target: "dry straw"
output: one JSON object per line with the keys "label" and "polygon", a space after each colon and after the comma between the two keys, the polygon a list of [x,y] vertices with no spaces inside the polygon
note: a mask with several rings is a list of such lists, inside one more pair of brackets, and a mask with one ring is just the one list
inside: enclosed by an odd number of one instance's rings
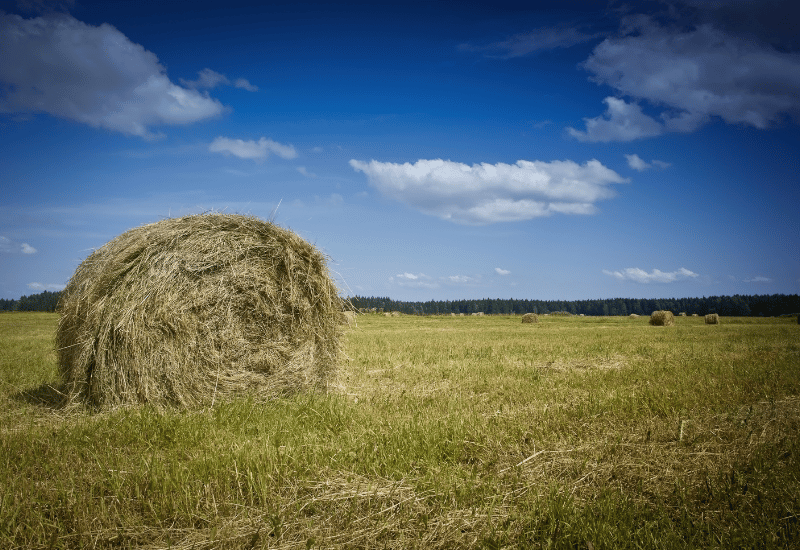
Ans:
{"label": "dry straw", "polygon": [[527,313],[522,316],[522,323],[538,323],[539,321],[538,315],[534,313]]}
{"label": "dry straw", "polygon": [[713,325],[719,324],[719,315],[715,313],[711,314],[709,314],[705,315],[705,324],[715,324]]}
{"label": "dry straw", "polygon": [[654,326],[669,326],[674,325],[674,314],[670,311],[665,311],[654,311],[651,315],[649,323]]}
{"label": "dry straw", "polygon": [[127,231],[91,254],[78,268],[62,294],[57,339],[59,368],[68,400],[103,408],[147,402],[157,405],[204,406],[245,391],[265,398],[325,386],[334,376],[339,355],[343,302],[330,276],[323,254],[296,234],[254,217],[213,213],[164,220]]}

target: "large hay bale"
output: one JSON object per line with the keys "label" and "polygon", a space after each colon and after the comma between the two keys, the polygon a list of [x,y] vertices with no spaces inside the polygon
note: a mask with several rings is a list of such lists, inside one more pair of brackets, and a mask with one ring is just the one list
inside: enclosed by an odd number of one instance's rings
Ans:
{"label": "large hay bale", "polygon": [[537,323],[539,322],[538,315],[534,313],[527,313],[522,316],[522,323]]}
{"label": "large hay bale", "polygon": [[165,220],[129,230],[94,252],[80,265],[63,292],[59,306],[60,320],[56,337],[59,367],[68,399],[102,407],[139,403],[162,405],[203,406],[244,391],[266,398],[324,386],[334,375],[340,350],[339,336],[343,302],[329,274],[324,254],[294,233],[254,217],[228,214],[205,214]]}
{"label": "large hay bale", "polygon": [[670,311],[654,311],[651,315],[649,323],[654,326],[669,326],[674,325],[674,314]]}
{"label": "large hay bale", "polygon": [[712,313],[714,314],[709,314],[705,315],[705,324],[712,324],[714,325],[719,324],[719,315],[716,313]]}

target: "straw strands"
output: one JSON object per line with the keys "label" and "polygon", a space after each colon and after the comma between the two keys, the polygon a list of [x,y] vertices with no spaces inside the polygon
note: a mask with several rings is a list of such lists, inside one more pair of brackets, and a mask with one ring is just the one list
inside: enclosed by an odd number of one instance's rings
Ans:
{"label": "straw strands", "polygon": [[190,407],[212,405],[217,400],[247,391],[264,398],[325,386],[334,376],[338,357],[343,303],[329,274],[324,255],[293,232],[251,216],[213,213],[164,220],[129,230],[94,252],[80,265],[63,292],[59,308],[61,316],[56,337],[59,367],[69,402],[83,402],[99,408],[139,403]]}

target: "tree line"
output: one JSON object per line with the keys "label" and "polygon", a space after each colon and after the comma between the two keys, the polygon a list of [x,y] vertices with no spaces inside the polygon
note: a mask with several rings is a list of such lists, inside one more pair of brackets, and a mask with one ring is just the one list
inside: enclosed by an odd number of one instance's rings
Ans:
{"label": "tree line", "polygon": [[[356,296],[348,298],[355,308],[369,310],[398,311],[407,314],[420,315],[485,313],[484,314],[564,313],[576,315],[603,316],[648,315],[657,310],[668,310],[676,314],[680,313],[704,315],[714,313],[724,316],[775,316],[791,314],[800,312],[800,295],[737,295],[730,296],[714,296],[698,298],[638,299],[621,298],[571,301],[559,301],[516,299],[484,299],[413,302],[399,301],[386,297],[368,297]],[[55,312],[61,292],[44,291],[38,294],[23,296],[19,300],[0,299],[0,311],[38,311]]]}
{"label": "tree line", "polygon": [[576,315],[603,316],[650,315],[653,311],[664,310],[680,313],[704,315],[714,313],[724,316],[777,316],[800,312],[800,295],[737,295],[731,296],[714,296],[698,298],[638,299],[623,298],[565,301],[514,299],[485,299],[414,302],[397,301],[387,297],[368,297],[356,296],[349,298],[354,307],[365,310],[372,309],[418,315],[455,314],[469,314],[482,312],[486,314],[518,314],[533,313],[544,314],[563,313]]}

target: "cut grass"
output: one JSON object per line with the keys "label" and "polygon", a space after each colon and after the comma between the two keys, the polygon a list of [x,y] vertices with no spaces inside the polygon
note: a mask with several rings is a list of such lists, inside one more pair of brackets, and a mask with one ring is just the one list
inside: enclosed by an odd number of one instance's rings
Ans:
{"label": "cut grass", "polygon": [[0,537],[2,548],[503,548],[791,548],[800,537],[800,447],[800,346],[792,320],[736,318],[708,328],[702,318],[680,317],[668,331],[654,329],[647,318],[542,317],[534,332],[516,317],[359,317],[359,327],[345,333],[348,361],[328,395],[315,393],[261,403],[246,396],[195,412],[161,411],[145,406],[91,414],[60,411],[43,388],[57,384],[52,341],[57,319],[51,314],[0,314]]}

